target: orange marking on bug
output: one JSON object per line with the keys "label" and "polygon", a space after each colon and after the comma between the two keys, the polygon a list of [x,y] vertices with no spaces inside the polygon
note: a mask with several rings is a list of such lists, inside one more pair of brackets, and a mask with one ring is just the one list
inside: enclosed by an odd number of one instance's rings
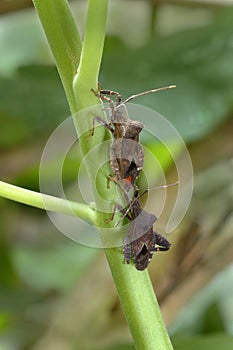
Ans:
{"label": "orange marking on bug", "polygon": [[128,183],[132,184],[133,178],[134,177],[130,176],[124,179],[126,182],[127,183]]}

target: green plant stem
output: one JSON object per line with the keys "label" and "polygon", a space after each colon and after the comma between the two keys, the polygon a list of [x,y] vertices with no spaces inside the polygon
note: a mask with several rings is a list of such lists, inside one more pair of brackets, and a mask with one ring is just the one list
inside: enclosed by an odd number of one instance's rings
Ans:
{"label": "green plant stem", "polygon": [[74,92],[78,110],[81,110],[99,102],[90,90],[92,89],[96,89],[97,85],[103,50],[104,45],[106,21],[107,17],[108,0],[103,0],[99,1],[93,0],[89,0],[85,34],[82,52],[79,66],[74,81]]}
{"label": "green plant stem", "polygon": [[[92,107],[86,114],[81,123],[78,114],[74,119],[75,126],[79,137],[79,141],[84,157],[94,147],[98,145],[103,145],[103,141],[110,140],[110,133],[104,128],[95,128],[95,134],[93,138],[87,142],[87,137],[90,133],[93,117],[97,115],[104,117],[102,106],[99,100],[90,89],[96,89],[97,85],[103,50],[105,35],[108,4],[108,0],[103,0],[99,1],[93,0],[88,0],[88,7],[85,32],[83,47],[80,60],[80,64],[74,79],[73,87],[77,110],[80,111],[90,106],[98,105],[96,111]],[[111,172],[108,160],[106,165],[102,166],[96,177],[93,177],[93,170],[99,168],[99,159],[101,159],[101,155],[86,161],[86,167],[92,183],[92,187],[97,209],[102,212],[111,212],[112,208],[111,201],[114,198],[115,192],[106,188],[106,178]],[[100,227],[105,226],[106,215],[98,215]],[[106,199],[106,204],[103,205],[103,199]],[[97,194],[97,190],[101,192],[101,196]],[[86,135],[86,130],[90,131]],[[107,148],[106,153],[110,152]]]}
{"label": "green plant stem", "polygon": [[82,47],[82,42],[73,17],[67,0],[32,0],[36,9],[47,38],[56,63],[57,67],[69,104],[72,113],[76,113],[76,108],[73,90],[73,79],[79,65],[80,58]]}
{"label": "green plant stem", "polygon": [[[100,103],[90,90],[97,87],[97,82],[102,54],[105,35],[105,30],[107,11],[107,0],[95,1],[97,0],[89,0],[88,9],[87,22],[84,43],[80,61],[80,66],[72,77],[70,68],[67,71],[61,67],[64,64],[63,53],[68,46],[71,50],[71,54],[65,58],[75,57],[75,53],[79,52],[80,43],[78,43],[78,48],[73,47],[74,42],[70,33],[65,34],[60,30],[61,24],[55,22],[63,22],[68,23],[69,21],[63,18],[66,16],[70,17],[67,11],[59,13],[62,7],[61,3],[67,6],[66,1],[58,0],[50,1],[33,0],[37,9],[49,43],[54,54],[57,66],[63,83],[66,82],[65,90],[70,108],[73,113],[88,107]],[[147,271],[141,272],[137,271],[134,266],[122,264],[122,252],[120,248],[105,249],[107,259],[113,276],[123,309],[131,331],[136,349],[141,350],[168,350],[173,348],[167,334]],[[109,133],[103,128],[96,128],[94,137],[88,142],[85,134],[86,130],[90,129],[93,117],[93,113],[87,113],[87,117],[82,125],[78,116],[74,118],[75,126],[80,137],[80,145],[84,156],[89,150],[97,144],[109,138]],[[90,176],[95,172],[96,163],[94,159],[86,159],[86,166],[94,188],[96,180],[96,187],[101,190],[103,199],[109,200],[112,195],[112,190],[106,190],[106,174],[109,174],[109,167],[100,170],[97,180]],[[105,216],[98,212],[97,219],[100,226],[107,226],[104,223]],[[54,28],[58,28],[58,33],[50,33],[50,23],[53,23],[52,32]],[[97,210],[103,201],[96,196],[96,204]],[[47,5],[48,1],[54,11],[47,13]],[[72,20],[71,23],[71,34],[74,30]],[[73,67],[72,63],[67,63],[69,67]],[[70,92],[71,84],[73,88],[72,94]],[[69,27],[64,29],[69,32]],[[63,37],[60,41],[60,33]],[[109,209],[107,203],[105,209]],[[57,55],[58,51],[61,55]]]}
{"label": "green plant stem", "polygon": [[38,208],[70,215],[78,217],[95,225],[95,211],[87,205],[55,197],[48,195],[43,194],[29,190],[13,185],[0,181],[0,196],[15,201]]}
{"label": "green plant stem", "polygon": [[122,252],[120,252],[115,249],[106,249],[106,254],[120,299],[122,307],[129,325],[136,349],[141,350],[169,350],[173,349],[172,345],[162,318],[160,310],[147,269],[142,272],[137,271],[133,265],[126,266],[122,264]]}

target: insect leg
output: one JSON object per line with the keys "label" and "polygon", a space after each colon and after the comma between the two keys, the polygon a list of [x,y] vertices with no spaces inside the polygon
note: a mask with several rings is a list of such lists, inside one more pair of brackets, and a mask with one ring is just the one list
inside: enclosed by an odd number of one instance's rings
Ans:
{"label": "insect leg", "polygon": [[112,132],[113,134],[114,130],[109,123],[108,123],[102,118],[98,116],[95,116],[92,120],[92,125],[91,132],[87,139],[88,141],[93,135],[94,137],[95,121],[96,121],[101,125],[105,127],[111,132]]}
{"label": "insect leg", "polygon": [[[115,95],[116,97],[116,102],[121,102],[122,98],[120,93],[115,91],[109,90],[101,89],[100,84],[98,81],[98,93],[96,92],[92,89],[91,89],[96,96],[100,98],[105,97],[100,95],[106,95],[110,96]],[[111,100],[109,99],[107,98],[107,100]]]}
{"label": "insect leg", "polygon": [[105,90],[101,89],[100,92],[101,95],[113,96],[114,94],[116,97],[116,102],[119,103],[121,102],[122,98],[121,94],[118,92],[109,90]]}
{"label": "insect leg", "polygon": [[127,211],[126,213],[126,209],[121,206],[122,205],[116,204],[113,209],[113,211],[110,217],[108,217],[110,218],[106,220],[106,223],[108,223],[112,221],[113,220],[117,210],[121,212],[124,216],[125,217],[127,217],[130,221],[131,219],[131,218],[128,213]]}
{"label": "insect leg", "polygon": [[113,183],[117,184],[117,180],[116,177],[112,177],[110,174],[107,178],[107,187],[109,190],[110,186],[110,182],[115,182]]}
{"label": "insect leg", "polygon": [[108,217],[110,218],[105,221],[106,223],[110,223],[114,218],[116,212],[118,208],[118,205],[115,205],[113,209],[113,211],[110,217]]}
{"label": "insect leg", "polygon": [[106,101],[110,103],[113,101],[108,97],[104,96],[101,92],[101,91],[96,92],[94,89],[91,89],[91,90],[94,94],[94,95],[104,101]]}
{"label": "insect leg", "polygon": [[[99,98],[103,101],[105,101],[109,103],[110,109],[113,115],[115,109],[114,102],[108,97],[104,96],[101,92],[101,91],[105,91],[105,90],[99,90],[99,88],[97,93],[94,89],[91,89],[91,90],[94,94],[95,96]],[[121,101],[121,97],[119,94],[120,98],[120,102]],[[109,90],[106,90],[106,92],[107,91]]]}

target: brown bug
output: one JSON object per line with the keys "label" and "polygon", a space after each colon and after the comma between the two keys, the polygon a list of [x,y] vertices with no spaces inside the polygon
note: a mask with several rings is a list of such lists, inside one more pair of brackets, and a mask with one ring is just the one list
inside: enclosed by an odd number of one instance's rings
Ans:
{"label": "brown bug", "polygon": [[[141,122],[130,120],[126,106],[126,103],[137,97],[163,90],[164,90],[176,87],[172,85],[148,91],[133,95],[122,102],[122,97],[118,92],[107,90],[102,90],[99,88],[98,92],[92,90],[95,95],[104,101],[109,102],[110,112],[110,122],[108,123],[103,119],[98,116],[93,118],[91,135],[94,135],[94,127],[95,121],[107,128],[113,135],[114,139],[110,149],[110,165],[115,176],[112,180],[116,182],[123,180],[123,188],[128,191],[132,186],[134,186],[142,168],[144,163],[144,154],[143,149],[139,141],[139,134],[144,127],[144,126]],[[111,96],[114,95],[116,96],[115,102],[105,95]]]}
{"label": "brown bug", "polygon": [[130,227],[123,244],[123,251],[124,259],[127,264],[129,264],[132,258],[135,266],[138,270],[143,270],[148,267],[149,263],[150,262],[155,251],[168,251],[171,245],[167,239],[153,230],[153,224],[156,222],[157,218],[155,215],[147,213],[146,211],[142,209],[139,200],[138,190],[136,190],[133,198],[128,208],[127,209],[117,206],[118,209],[122,212],[123,216],[128,218],[130,221]]}
{"label": "brown bug", "polygon": [[[95,121],[107,128],[113,135],[114,139],[110,149],[110,164],[115,176],[113,180],[119,185],[123,184],[122,188],[126,199],[127,205],[125,209],[117,204],[109,221],[113,218],[116,207],[122,212],[123,218],[126,217],[130,220],[130,227],[123,244],[123,252],[125,261],[128,265],[133,257],[135,267],[139,270],[144,270],[148,265],[153,255],[153,251],[165,251],[169,249],[170,243],[161,235],[153,231],[153,225],[157,219],[155,215],[148,213],[142,209],[139,201],[139,197],[135,184],[144,163],[144,154],[143,149],[139,141],[139,134],[145,126],[140,122],[129,119],[126,103],[137,97],[163,90],[176,87],[174,86],[168,86],[140,93],[132,96],[122,102],[121,95],[117,92],[106,90],[102,90],[99,88],[98,92],[92,90],[95,95],[104,101],[109,102],[110,112],[110,122],[108,123],[103,119],[98,116],[93,118],[91,135],[94,136],[94,127]],[[133,199],[128,198],[128,193],[132,186],[135,188]],[[114,95],[116,96],[115,102],[105,95],[111,96]]]}

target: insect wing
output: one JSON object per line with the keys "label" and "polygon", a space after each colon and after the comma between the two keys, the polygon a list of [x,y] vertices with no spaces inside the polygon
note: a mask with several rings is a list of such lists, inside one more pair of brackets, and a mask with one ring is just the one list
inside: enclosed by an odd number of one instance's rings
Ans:
{"label": "insect wing", "polygon": [[134,263],[136,268],[141,271],[145,269],[148,265],[153,255],[153,254],[155,247],[155,242],[153,234],[153,229],[151,226],[151,229],[138,239],[133,241],[132,244],[132,248]]}

